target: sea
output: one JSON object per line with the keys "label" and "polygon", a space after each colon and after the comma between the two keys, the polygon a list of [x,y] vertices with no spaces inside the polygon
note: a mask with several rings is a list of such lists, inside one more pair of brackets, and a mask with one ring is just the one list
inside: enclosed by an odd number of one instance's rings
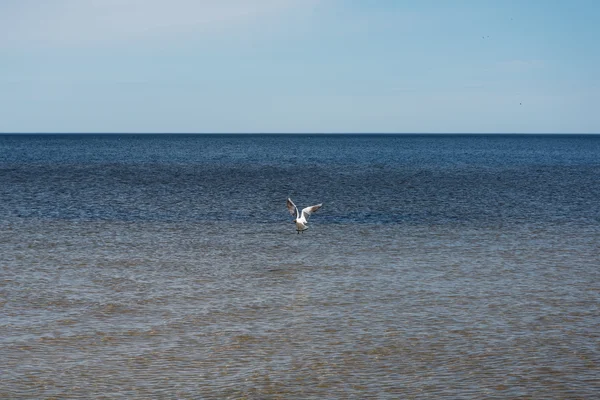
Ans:
{"label": "sea", "polygon": [[[268,135],[81,134],[17,135],[0,135],[0,399],[591,399],[600,396],[600,135],[348,135],[344,134]],[[285,204],[289,197],[300,207],[323,204],[309,219],[309,229],[298,234]]]}

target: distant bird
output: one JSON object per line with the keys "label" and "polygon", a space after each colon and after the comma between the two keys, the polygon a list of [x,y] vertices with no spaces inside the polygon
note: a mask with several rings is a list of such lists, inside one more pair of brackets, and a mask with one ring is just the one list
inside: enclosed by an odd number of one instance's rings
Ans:
{"label": "distant bird", "polygon": [[294,222],[296,225],[298,235],[301,231],[302,232],[308,228],[308,219],[312,213],[316,211],[322,207],[322,203],[317,205],[311,206],[304,208],[300,213],[296,206],[289,197],[287,200],[287,208],[291,215],[295,217]]}

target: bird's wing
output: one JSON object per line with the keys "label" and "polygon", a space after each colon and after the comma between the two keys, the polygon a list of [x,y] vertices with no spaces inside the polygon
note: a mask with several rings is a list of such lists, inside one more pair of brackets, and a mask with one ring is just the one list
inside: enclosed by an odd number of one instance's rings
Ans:
{"label": "bird's wing", "polygon": [[314,212],[321,208],[322,204],[320,204],[316,205],[307,207],[302,210],[302,215],[307,221],[308,219],[308,217]]}
{"label": "bird's wing", "polygon": [[288,198],[286,203],[288,211],[289,211],[292,216],[297,217],[298,215],[296,214],[298,214],[296,205],[294,204],[290,198]]}

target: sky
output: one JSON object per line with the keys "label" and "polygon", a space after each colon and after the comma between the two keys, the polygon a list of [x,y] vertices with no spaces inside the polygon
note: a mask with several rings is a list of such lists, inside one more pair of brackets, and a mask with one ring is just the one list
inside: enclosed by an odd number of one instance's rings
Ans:
{"label": "sky", "polygon": [[593,0],[424,0],[414,1],[392,0],[0,0],[0,132],[131,133],[514,133],[600,133],[600,2]]}

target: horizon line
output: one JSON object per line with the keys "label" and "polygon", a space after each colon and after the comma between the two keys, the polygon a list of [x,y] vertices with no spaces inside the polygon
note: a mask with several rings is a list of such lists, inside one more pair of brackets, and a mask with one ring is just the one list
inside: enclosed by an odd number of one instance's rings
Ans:
{"label": "horizon line", "polygon": [[0,132],[0,135],[600,135],[600,132],[505,132]]}

